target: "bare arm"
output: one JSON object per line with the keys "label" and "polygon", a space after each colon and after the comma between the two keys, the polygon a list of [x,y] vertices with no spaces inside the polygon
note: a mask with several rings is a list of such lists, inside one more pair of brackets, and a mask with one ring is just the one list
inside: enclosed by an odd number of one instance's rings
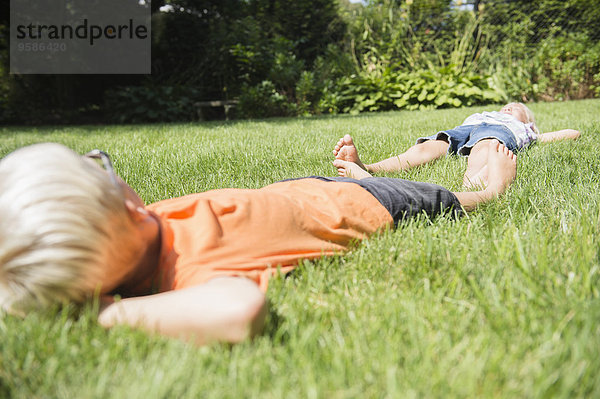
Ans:
{"label": "bare arm", "polygon": [[141,297],[129,298],[110,304],[101,310],[98,320],[102,326],[108,328],[119,324],[140,328],[144,330],[182,339],[201,345],[216,341],[234,343],[242,341],[258,333],[262,328],[266,312],[266,305],[264,296],[255,283],[244,278],[224,277],[212,280],[207,283],[185,289]]}
{"label": "bare arm", "polygon": [[538,135],[538,142],[548,142],[564,140],[570,139],[574,140],[580,137],[580,132],[576,130],[572,129],[564,129],[562,130],[545,133]]}

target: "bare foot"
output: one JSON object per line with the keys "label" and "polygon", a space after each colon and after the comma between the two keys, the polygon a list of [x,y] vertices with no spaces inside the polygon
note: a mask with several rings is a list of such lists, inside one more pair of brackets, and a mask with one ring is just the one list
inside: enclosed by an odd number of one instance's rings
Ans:
{"label": "bare foot", "polygon": [[338,171],[338,175],[357,179],[361,179],[369,177],[373,177],[367,172],[358,165],[356,163],[347,161],[341,159],[337,159],[331,163],[336,167]]}
{"label": "bare foot", "polygon": [[517,158],[515,154],[502,144],[498,143],[499,144],[489,147],[488,156],[487,186],[485,190],[488,193],[495,196],[499,195],[505,192],[508,187],[514,180],[516,176],[517,168],[516,162]]}
{"label": "bare foot", "polygon": [[477,189],[481,190],[486,188],[488,184],[488,168],[487,163],[479,172],[474,175],[469,177],[466,173],[463,179],[463,187],[467,189]]}
{"label": "bare foot", "polygon": [[337,142],[334,148],[333,153],[337,160],[340,160],[354,163],[355,164],[364,170],[366,170],[366,168],[359,158],[357,149],[353,142],[352,137],[348,134],[347,134]]}

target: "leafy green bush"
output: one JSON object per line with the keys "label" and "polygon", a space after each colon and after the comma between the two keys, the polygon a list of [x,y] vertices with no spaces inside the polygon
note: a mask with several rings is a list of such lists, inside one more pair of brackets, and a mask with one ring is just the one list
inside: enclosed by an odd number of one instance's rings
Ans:
{"label": "leafy green bush", "polygon": [[467,26],[461,18],[463,12],[451,6],[451,0],[408,1],[386,0],[371,0],[363,7],[350,10],[347,14],[350,33],[352,37],[352,53],[363,68],[373,64],[390,65],[394,64],[402,67],[421,68],[427,68],[428,63],[437,61],[439,57],[448,58],[454,44],[454,39],[462,33]]}
{"label": "leafy green bush", "polygon": [[595,75],[594,76],[594,81],[599,83],[592,85],[590,87],[594,92],[595,97],[600,97],[600,72]]}
{"label": "leafy green bush", "polygon": [[8,76],[7,68],[4,65],[0,64],[0,77],[4,78],[0,80],[0,122],[9,121],[14,118],[12,114],[13,112],[9,104],[10,89],[9,84],[9,79],[3,77]]}
{"label": "leafy green bush", "polygon": [[296,104],[289,101],[287,97],[276,90],[274,83],[268,80],[266,80],[255,86],[247,86],[243,88],[239,100],[237,111],[238,115],[243,118],[262,118],[278,116],[288,116],[296,114]]}
{"label": "leafy green bush", "polygon": [[569,34],[559,37],[546,39],[541,45],[536,55],[537,59],[541,66],[541,72],[538,79],[547,100],[562,100],[588,98],[593,95],[594,83],[599,84],[598,79],[594,77],[600,72],[600,42],[592,41],[586,34]]}
{"label": "leafy green bush", "polygon": [[189,120],[197,120],[197,111],[194,104],[199,98],[199,92],[193,88],[178,86],[129,86],[107,91],[105,98],[105,106],[109,120],[121,123],[162,122]]}
{"label": "leafy green bush", "polygon": [[542,88],[535,77],[541,75],[541,66],[537,58],[532,58],[529,63],[518,61],[507,60],[503,62],[497,62],[495,66],[491,68],[493,81],[496,88],[505,99],[527,102],[538,100],[541,94]]}
{"label": "leafy green bush", "polygon": [[[300,97],[313,97],[316,90],[314,86],[314,74],[304,71],[304,62],[295,55],[294,43],[283,37],[279,36],[268,40],[263,40],[257,45],[236,45],[230,48],[230,52],[234,57],[241,73],[240,78],[244,83],[239,90],[239,105],[237,111],[238,116],[244,118],[261,118],[277,116],[289,116],[296,115],[298,110],[296,106],[296,89],[301,90]],[[302,107],[301,113],[309,113],[311,100],[306,98],[306,102]]]}
{"label": "leafy green bush", "polygon": [[521,57],[514,57],[509,53],[498,57],[495,65],[491,69],[495,84],[506,97],[521,101],[534,101],[541,100],[550,101],[587,98],[599,95],[598,87],[600,83],[600,44],[592,40],[586,34],[567,34],[559,36],[546,38],[536,49],[532,49],[525,60]]}
{"label": "leafy green bush", "polygon": [[313,113],[319,113],[319,109],[318,104],[324,88],[321,82],[317,80],[314,72],[310,71],[303,71],[300,76],[296,85],[295,92],[298,109],[297,110],[299,115],[309,115]]}
{"label": "leafy green bush", "polygon": [[357,113],[365,111],[376,111],[398,109],[416,110],[468,106],[502,102],[506,98],[497,90],[491,77],[468,72],[463,74],[450,66],[439,68],[409,72],[397,72],[387,68],[380,72],[366,72],[340,79],[335,90],[337,95],[326,94],[322,103],[323,108],[332,112]]}

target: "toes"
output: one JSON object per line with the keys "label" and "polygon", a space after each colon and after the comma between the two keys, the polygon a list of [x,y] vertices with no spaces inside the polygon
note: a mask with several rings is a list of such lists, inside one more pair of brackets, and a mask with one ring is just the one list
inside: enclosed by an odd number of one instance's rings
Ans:
{"label": "toes", "polygon": [[333,153],[333,155],[337,157],[340,152],[340,151],[343,146],[342,144],[341,146],[339,142],[334,148]]}
{"label": "toes", "polygon": [[348,134],[346,134],[343,138],[343,143],[346,145],[353,145],[353,141],[352,137]]}
{"label": "toes", "polygon": [[493,152],[497,152],[501,151],[500,147],[501,143],[497,140],[492,140],[490,144],[489,150]]}
{"label": "toes", "polygon": [[332,162],[333,166],[337,168],[338,175],[341,176],[345,176],[346,174],[346,170],[344,166],[343,161],[337,160],[336,160]]}

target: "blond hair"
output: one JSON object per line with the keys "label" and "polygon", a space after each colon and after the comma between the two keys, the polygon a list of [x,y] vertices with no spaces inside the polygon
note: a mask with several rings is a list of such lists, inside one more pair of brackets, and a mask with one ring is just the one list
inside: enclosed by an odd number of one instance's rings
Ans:
{"label": "blond hair", "polygon": [[10,313],[21,314],[31,309],[70,301],[80,302],[94,294],[101,284],[109,278],[110,266],[124,260],[123,244],[132,232],[133,225],[127,213],[122,192],[110,181],[106,172],[69,149],[58,144],[46,143],[22,148],[6,156],[0,163],[0,208],[2,212],[0,219],[0,309]]}
{"label": "blond hair", "polygon": [[527,119],[526,123],[531,123],[532,130],[537,134],[541,133],[540,132],[538,128],[536,123],[534,114],[524,103],[518,102],[513,102],[515,103],[510,103],[507,105],[517,105],[521,107],[525,113]]}

